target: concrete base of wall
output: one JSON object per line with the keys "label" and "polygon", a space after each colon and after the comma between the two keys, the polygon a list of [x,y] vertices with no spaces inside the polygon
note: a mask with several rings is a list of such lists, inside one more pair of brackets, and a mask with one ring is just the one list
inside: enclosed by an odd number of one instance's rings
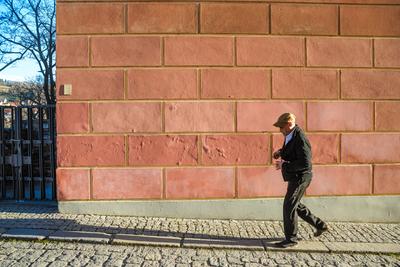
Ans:
{"label": "concrete base of wall", "polygon": [[[265,198],[261,199],[244,199],[222,200],[190,200],[136,201],[59,201],[59,211],[63,213],[109,215],[136,216],[162,217],[185,218],[241,219],[262,220],[282,220],[282,210],[283,198]],[[373,222],[400,222],[400,196],[342,196],[340,197],[306,197],[303,201],[312,211],[316,215],[327,221]]]}

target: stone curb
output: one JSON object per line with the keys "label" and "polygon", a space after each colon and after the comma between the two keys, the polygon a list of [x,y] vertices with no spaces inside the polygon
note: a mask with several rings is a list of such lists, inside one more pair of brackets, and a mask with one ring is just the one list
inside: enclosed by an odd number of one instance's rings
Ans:
{"label": "stone curb", "polygon": [[13,228],[6,231],[0,236],[3,238],[8,238],[26,240],[43,240],[49,236],[50,234],[54,232],[55,231],[49,230],[38,229],[20,228]]}
{"label": "stone curb", "polygon": [[92,243],[99,243],[106,244],[110,242],[111,236],[112,235],[104,233],[98,232],[93,232],[73,231],[58,231],[48,236],[47,239],[57,241],[64,241]]}
{"label": "stone curb", "polygon": [[180,247],[182,242],[182,238],[169,236],[158,236],[142,235],[120,234],[116,234],[111,242],[112,244],[133,245],[142,245],[163,246],[176,247]]}
{"label": "stone curb", "polygon": [[76,242],[89,243],[110,244],[127,245],[162,246],[190,248],[236,249],[246,250],[299,252],[346,253],[367,253],[400,254],[400,244],[390,243],[383,243],[331,242],[309,241],[301,241],[297,246],[289,248],[279,248],[274,246],[276,240],[266,239],[255,239],[223,238],[219,239],[211,238],[195,238],[185,237],[163,236],[120,234],[110,234],[99,232],[69,231],[58,231],[42,229],[16,228],[11,228],[7,229],[3,228],[0,231],[0,239],[31,240],[46,240],[66,242]]}
{"label": "stone curb", "polygon": [[265,250],[262,240],[256,239],[213,239],[191,238],[183,238],[183,247],[188,248],[217,248],[228,249],[232,248],[246,250]]}

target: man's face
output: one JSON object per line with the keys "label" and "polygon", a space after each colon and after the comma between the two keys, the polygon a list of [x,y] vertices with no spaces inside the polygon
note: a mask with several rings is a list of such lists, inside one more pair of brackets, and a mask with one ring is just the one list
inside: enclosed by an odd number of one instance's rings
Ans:
{"label": "man's face", "polygon": [[286,123],[285,125],[279,128],[280,132],[285,136],[289,134],[291,130],[290,128],[291,124],[290,123]]}

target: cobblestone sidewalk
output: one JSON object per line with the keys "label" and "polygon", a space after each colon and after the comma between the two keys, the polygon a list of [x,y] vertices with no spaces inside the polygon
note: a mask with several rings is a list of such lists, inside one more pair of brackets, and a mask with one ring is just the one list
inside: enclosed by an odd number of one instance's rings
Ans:
{"label": "cobblestone sidewalk", "polygon": [[359,254],[338,253],[292,252],[234,250],[212,249],[197,249],[139,246],[128,246],[74,243],[10,241],[0,240],[0,267],[23,266],[51,267],[74,266],[81,266],[94,267],[101,266],[148,267],[152,266],[175,267],[232,266],[256,267],[261,266],[278,266],[282,267],[299,266],[307,267],[312,266],[324,267],[329,266],[345,267],[352,266],[369,266],[373,267],[380,266],[399,266],[400,262],[399,255]]}
{"label": "cobblestone sidewalk", "polygon": [[[282,223],[274,221],[214,220],[132,217],[62,214],[58,212],[56,207],[46,206],[4,204],[0,205],[0,234],[2,238],[45,239],[67,241],[77,241],[115,244],[158,245],[192,248],[237,248],[247,250],[262,250],[275,249],[272,243],[283,238]],[[296,251],[317,252],[358,252],[391,253],[400,254],[400,224],[354,223],[329,223],[330,231],[318,238],[313,238],[313,228],[302,221],[299,226],[299,236],[302,240],[298,246],[292,250]]]}

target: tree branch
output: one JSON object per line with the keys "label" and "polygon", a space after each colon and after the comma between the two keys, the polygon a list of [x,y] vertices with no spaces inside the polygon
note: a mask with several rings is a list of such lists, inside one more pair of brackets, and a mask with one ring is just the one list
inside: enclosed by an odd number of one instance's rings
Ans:
{"label": "tree branch", "polygon": [[12,0],[11,1],[5,0],[9,4],[11,12],[12,12],[17,19],[24,27],[33,38],[37,41],[37,37],[30,29],[23,19],[18,15],[16,9],[15,11],[14,5]]}
{"label": "tree branch", "polygon": [[8,67],[9,66],[20,60],[24,58],[24,56],[27,51],[27,49],[25,52],[20,55],[20,57],[16,58],[5,64],[6,65],[2,67],[1,66],[0,71],[2,71]]}

